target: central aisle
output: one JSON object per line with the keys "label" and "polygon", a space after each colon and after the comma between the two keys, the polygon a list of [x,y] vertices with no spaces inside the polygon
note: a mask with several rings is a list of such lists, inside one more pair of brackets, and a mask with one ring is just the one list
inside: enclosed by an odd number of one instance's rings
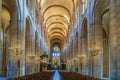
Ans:
{"label": "central aisle", "polygon": [[55,73],[53,77],[53,80],[61,80],[60,75],[58,71],[59,70],[55,70]]}

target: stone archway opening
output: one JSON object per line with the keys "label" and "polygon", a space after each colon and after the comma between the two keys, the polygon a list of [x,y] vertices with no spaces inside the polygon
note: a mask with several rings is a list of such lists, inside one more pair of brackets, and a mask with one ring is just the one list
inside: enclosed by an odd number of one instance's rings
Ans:
{"label": "stone archway opening", "polygon": [[1,20],[1,22],[2,26],[1,24],[2,30],[1,34],[2,33],[1,37],[2,35],[2,46],[1,44],[2,48],[2,55],[1,53],[2,57],[1,55],[2,59],[1,57],[2,63],[2,76],[6,77],[7,76],[7,72],[8,58],[8,39],[9,41],[7,34],[7,28],[9,27],[11,18],[10,15],[10,11],[9,13],[8,9],[3,6],[2,7],[2,13],[1,17],[2,15]]}
{"label": "stone archway opening", "polygon": [[30,54],[31,52],[31,25],[29,19],[26,19],[26,31],[25,40],[25,44],[26,54]]}
{"label": "stone archway opening", "polygon": [[10,24],[10,13],[3,5],[2,7],[2,16],[1,21],[2,19],[1,24],[2,22],[2,28],[4,32],[4,34],[7,28]]}
{"label": "stone archway opening", "polygon": [[25,50],[26,58],[26,62],[27,64],[26,65],[25,74],[31,73],[31,70],[29,66],[32,60],[32,51],[31,46],[32,48],[31,41],[32,41],[31,34],[31,23],[29,19],[30,18],[26,18],[26,26],[25,39]]}
{"label": "stone archway opening", "polygon": [[108,11],[104,13],[102,17],[102,28],[103,26],[102,32],[103,46],[103,77],[105,78],[109,78],[109,11]]}

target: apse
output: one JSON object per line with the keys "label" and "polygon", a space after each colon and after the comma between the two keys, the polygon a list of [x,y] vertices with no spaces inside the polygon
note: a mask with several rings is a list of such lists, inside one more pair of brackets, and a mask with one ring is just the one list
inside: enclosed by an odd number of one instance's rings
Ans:
{"label": "apse", "polygon": [[60,56],[61,52],[60,47],[60,43],[56,42],[54,44],[53,42],[52,53],[52,64],[54,68],[59,68],[60,66]]}

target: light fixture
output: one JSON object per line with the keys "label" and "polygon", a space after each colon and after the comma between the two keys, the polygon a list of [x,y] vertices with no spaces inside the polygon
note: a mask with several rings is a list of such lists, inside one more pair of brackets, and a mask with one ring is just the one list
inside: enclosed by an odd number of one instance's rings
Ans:
{"label": "light fixture", "polygon": [[78,58],[80,58],[80,62],[82,63],[86,61],[86,55],[82,55]]}
{"label": "light fixture", "polygon": [[18,60],[20,60],[20,56],[22,53],[23,50],[25,50],[17,46],[15,47],[9,47],[9,51],[10,50],[14,53],[11,55],[15,56]]}
{"label": "light fixture", "polygon": [[91,49],[89,50],[91,55],[92,56],[97,56],[99,53],[99,49]]}
{"label": "light fixture", "polygon": [[30,54],[26,56],[31,60],[32,60],[36,57],[35,56],[34,54]]}
{"label": "light fixture", "polygon": [[78,60],[77,56],[76,58],[75,56],[74,60]]}
{"label": "light fixture", "polygon": [[40,57],[39,57],[36,55],[33,61],[34,64],[39,64],[40,62]]}

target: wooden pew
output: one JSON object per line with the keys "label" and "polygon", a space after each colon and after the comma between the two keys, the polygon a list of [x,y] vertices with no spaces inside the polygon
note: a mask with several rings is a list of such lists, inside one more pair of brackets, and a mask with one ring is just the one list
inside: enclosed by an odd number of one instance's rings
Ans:
{"label": "wooden pew", "polygon": [[[30,74],[30,75],[21,76],[21,77],[16,78],[16,80],[52,80],[52,78],[54,74],[54,72],[51,71],[50,72],[38,72],[38,73]],[[15,79],[15,78],[14,78]],[[13,80],[13,79],[12,79]]]}
{"label": "wooden pew", "polygon": [[97,80],[93,77],[91,77],[87,75],[82,75],[75,72],[60,72],[62,71],[59,72],[62,80]]}

